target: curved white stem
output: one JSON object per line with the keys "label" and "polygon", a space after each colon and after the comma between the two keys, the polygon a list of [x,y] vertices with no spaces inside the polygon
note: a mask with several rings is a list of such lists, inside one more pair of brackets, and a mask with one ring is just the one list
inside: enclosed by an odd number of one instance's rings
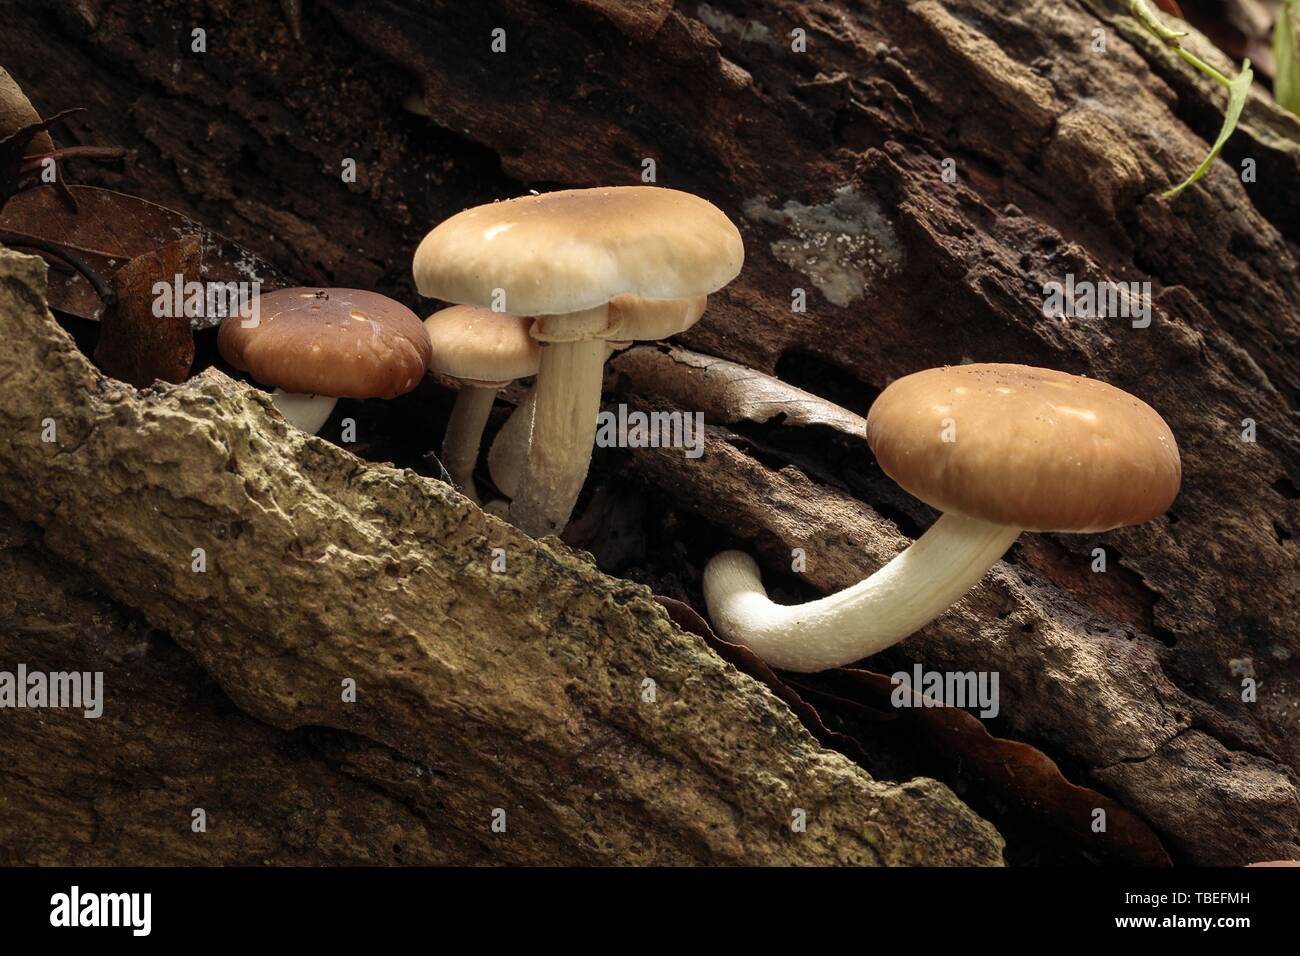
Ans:
{"label": "curved white stem", "polygon": [[473,471],[477,461],[482,434],[498,391],[498,385],[484,386],[463,382],[457,395],[444,437],[442,448],[442,462],[453,481],[465,496],[478,505],[479,500],[473,479]]}
{"label": "curved white stem", "polygon": [[488,453],[488,469],[493,482],[500,491],[510,499],[516,496],[520,478],[527,462],[536,396],[535,384],[523,400],[514,410],[498,432]]}
{"label": "curved white stem", "polygon": [[330,416],[337,402],[337,397],[296,393],[290,393],[277,388],[272,394],[272,403],[287,421],[302,430],[311,434],[316,434]]}
{"label": "curved white stem", "polygon": [[594,445],[603,381],[603,367],[609,351],[601,335],[608,321],[608,307],[604,305],[587,311],[558,316],[538,317],[543,345],[537,381],[537,393],[527,465],[511,507],[510,521],[526,533],[535,537],[563,532],[586,478]]}
{"label": "curved white stem", "polygon": [[977,583],[1018,537],[1020,530],[953,514],[945,514],[917,541],[866,580],[835,594],[798,606],[779,606],[767,598],[756,562],[742,551],[727,551],[713,557],[704,571],[703,588],[710,616],[721,637],[748,647],[773,667],[789,671],[809,673],[847,665],[896,644],[934,619]]}

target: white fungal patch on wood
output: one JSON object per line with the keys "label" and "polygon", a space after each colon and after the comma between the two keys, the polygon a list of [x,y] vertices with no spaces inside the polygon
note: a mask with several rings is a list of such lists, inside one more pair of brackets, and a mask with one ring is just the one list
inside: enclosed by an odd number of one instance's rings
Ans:
{"label": "white fungal patch on wood", "polygon": [[696,13],[700,20],[716,33],[728,34],[736,37],[743,42],[756,42],[769,47],[779,46],[770,29],[759,21],[745,19],[715,8],[708,4],[700,4]]}
{"label": "white fungal patch on wood", "polygon": [[864,296],[873,282],[897,271],[903,262],[904,252],[893,227],[875,200],[861,194],[852,185],[838,188],[828,203],[808,206],[790,199],[779,210],[758,199],[747,200],[743,207],[745,215],[753,221],[781,225],[791,236],[773,242],[770,247],[774,256],[787,266],[806,275],[829,302],[844,307]]}

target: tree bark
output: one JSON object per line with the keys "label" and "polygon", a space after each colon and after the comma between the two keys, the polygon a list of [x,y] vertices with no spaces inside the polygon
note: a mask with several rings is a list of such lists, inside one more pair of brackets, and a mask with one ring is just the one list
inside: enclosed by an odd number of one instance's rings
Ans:
{"label": "tree bark", "polygon": [[[142,393],[98,374],[44,307],[42,261],[0,249],[0,332],[12,346],[0,360],[0,431],[6,469],[0,477],[0,500],[42,528],[45,548],[94,576],[101,588],[187,649],[243,712],[282,731],[332,727],[361,742],[344,770],[400,798],[349,847],[315,847],[318,854],[390,859],[390,821],[412,813],[427,821],[406,845],[404,861],[443,861],[464,853],[511,863],[687,862],[997,863],[1002,845],[996,831],[933,779],[881,784],[838,754],[826,752],[765,688],[721,662],[699,639],[676,629],[645,589],[606,577],[576,553],[528,537],[483,513],[444,484],[390,467],[366,463],[270,414],[270,399],[211,369],[178,387]],[[152,720],[132,729],[132,746],[155,744],[161,760],[177,758],[171,724]],[[148,708],[132,691],[143,675],[133,666],[106,690],[110,710]],[[32,798],[61,798],[57,762],[20,773]],[[76,818],[50,818],[41,829],[49,844],[95,843]],[[225,842],[206,852],[175,838],[157,841],[162,858],[221,861]],[[27,710],[28,734],[5,743],[32,761],[23,740],[44,752],[43,711]],[[78,751],[101,739],[97,722],[59,721]],[[168,787],[176,828],[187,825],[189,793]],[[206,812],[252,829],[217,793]],[[238,801],[285,798],[263,780]],[[21,653],[33,608],[27,607],[9,651]],[[346,806],[349,820],[379,799],[370,793]],[[142,829],[151,809],[118,808]],[[446,850],[432,837],[446,826],[458,832]],[[6,830],[31,823],[27,813],[3,817]],[[806,831],[791,831],[799,810],[807,816]],[[247,720],[229,719],[249,737]]]}

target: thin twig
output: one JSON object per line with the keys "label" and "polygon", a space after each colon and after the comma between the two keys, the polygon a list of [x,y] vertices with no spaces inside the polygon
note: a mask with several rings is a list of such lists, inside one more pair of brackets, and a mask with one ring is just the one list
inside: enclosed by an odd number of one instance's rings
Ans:
{"label": "thin twig", "polygon": [[106,306],[114,306],[117,301],[116,293],[105,279],[80,257],[54,242],[7,231],[0,230],[0,241],[7,245],[33,248],[54,256],[67,263],[83,276]]}

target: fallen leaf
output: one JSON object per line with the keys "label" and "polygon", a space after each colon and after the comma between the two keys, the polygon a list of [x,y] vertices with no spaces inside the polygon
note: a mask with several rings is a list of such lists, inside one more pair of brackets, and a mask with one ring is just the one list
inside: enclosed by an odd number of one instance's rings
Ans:
{"label": "fallen leaf", "polygon": [[[42,118],[16,81],[4,68],[0,66],[0,139],[8,137],[22,129],[40,124]],[[54,143],[47,132],[42,131],[30,141],[36,152],[47,152],[54,149]]]}
{"label": "fallen leaf", "polygon": [[[112,274],[127,261],[156,250],[180,237],[195,236],[202,240],[203,282],[261,282],[268,290],[290,284],[275,267],[221,235],[171,209],[115,191],[85,186],[70,186],[80,210],[73,214],[48,186],[19,192],[0,213],[0,229],[17,235],[49,241],[73,251],[104,277]],[[104,307],[90,284],[79,275],[51,271],[48,301],[53,308],[81,318],[99,321]],[[204,316],[190,320],[196,330],[219,325],[220,317]]]}
{"label": "fallen leaf", "polygon": [[155,284],[161,281],[171,286],[179,274],[186,282],[197,281],[201,272],[202,242],[198,236],[187,236],[129,261],[113,276],[113,284],[118,301],[105,312],[94,357],[98,365],[107,374],[142,389],[159,380],[177,384],[187,379],[195,354],[195,346],[190,321],[183,313],[173,316],[157,314]]}
{"label": "fallen leaf", "polygon": [[[1133,865],[1170,866],[1172,862],[1157,835],[1144,820],[1108,796],[1069,781],[1047,755],[1027,743],[992,736],[981,720],[964,710],[923,695],[913,688],[896,686],[891,676],[858,669],[842,668],[824,674],[846,696],[864,699],[870,706],[893,707],[891,698],[897,693],[910,694],[912,706],[896,708],[902,726],[915,727],[932,751],[955,771],[976,781],[984,792],[1015,807],[1067,837],[1081,847]],[[1096,810],[1104,810],[1106,831],[1098,833],[1092,829]]]}
{"label": "fallen leaf", "polygon": [[615,374],[626,378],[636,393],[662,396],[678,408],[703,412],[710,421],[726,424],[740,422],[765,423],[780,416],[785,424],[800,426],[825,426],[857,439],[866,439],[866,419],[842,407],[771,376],[739,364],[669,345],[632,348],[612,358],[608,364]]}
{"label": "fallen leaf", "polygon": [[[53,125],[68,115],[81,110],[71,109],[59,113],[47,119],[31,123],[22,127],[0,140],[0,211],[19,191],[21,182],[28,174],[23,171],[31,145]],[[75,200],[60,177],[55,185],[49,188],[63,200],[65,208],[75,212]]]}
{"label": "fallen leaf", "polygon": [[[891,677],[863,670],[843,668],[818,674],[835,688],[834,692],[801,684],[794,686],[750,650],[720,639],[705,619],[686,603],[658,595],[654,596],[678,626],[703,638],[725,660],[770,688],[823,744],[860,761],[868,758],[856,738],[828,729],[822,709],[876,722],[892,722],[897,731],[912,730],[935,756],[986,794],[1019,809],[1090,851],[1135,865],[1168,866],[1172,864],[1158,836],[1141,818],[1104,794],[1068,781],[1049,757],[1029,744],[991,736],[980,719],[959,708],[942,705],[898,708],[891,701],[896,688]],[[1106,832],[1092,832],[1095,809],[1106,811]],[[911,690],[914,704],[925,704],[926,697]],[[822,702],[821,710],[808,702],[815,699]]]}

